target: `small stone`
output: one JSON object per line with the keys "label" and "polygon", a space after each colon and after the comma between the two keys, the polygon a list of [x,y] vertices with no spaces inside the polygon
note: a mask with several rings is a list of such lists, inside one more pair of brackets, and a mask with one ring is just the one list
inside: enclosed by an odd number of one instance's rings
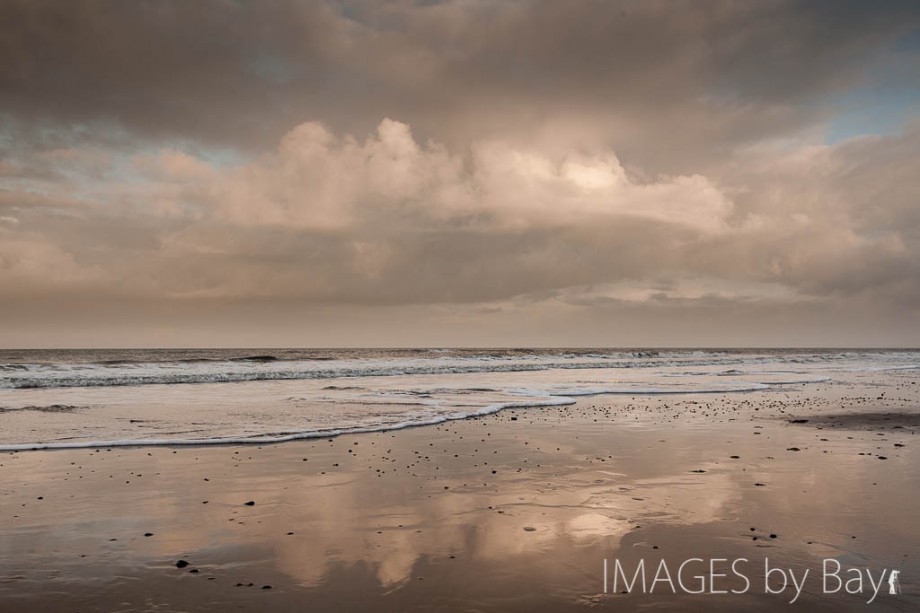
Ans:
{"label": "small stone", "polygon": [[175,566],[180,569],[187,567],[190,564],[185,560],[180,559],[176,562]]}

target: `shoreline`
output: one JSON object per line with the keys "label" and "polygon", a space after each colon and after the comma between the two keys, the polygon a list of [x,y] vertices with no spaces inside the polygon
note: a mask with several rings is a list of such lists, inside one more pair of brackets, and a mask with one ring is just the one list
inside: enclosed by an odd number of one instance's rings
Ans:
{"label": "shoreline", "polygon": [[531,409],[567,406],[577,403],[577,399],[560,397],[541,403],[525,403],[486,407],[482,410],[461,416],[439,416],[428,421],[402,423],[385,426],[323,432],[307,432],[254,440],[243,437],[230,437],[205,440],[189,439],[90,441],[83,443],[53,443],[0,445],[0,452],[47,451],[63,451],[68,450],[114,448],[140,449],[152,447],[170,447],[189,448],[219,446],[244,446],[277,445],[294,442],[354,435],[381,433],[432,426],[449,422],[473,419],[513,409]]}

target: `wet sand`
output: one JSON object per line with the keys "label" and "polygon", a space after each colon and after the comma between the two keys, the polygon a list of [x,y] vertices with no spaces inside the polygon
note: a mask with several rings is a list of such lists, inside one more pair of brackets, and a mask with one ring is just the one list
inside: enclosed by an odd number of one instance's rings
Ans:
{"label": "wet sand", "polygon": [[[0,454],[0,611],[518,611],[786,609],[794,593],[763,594],[763,562],[811,575],[793,609],[907,611],[920,609],[920,456],[918,452],[920,373],[907,371],[854,377],[852,381],[790,388],[781,392],[648,397],[594,397],[569,407],[508,410],[486,417],[406,430],[261,446],[118,448]],[[604,593],[603,560],[633,569],[641,559],[654,570],[663,559],[672,571],[689,558],[745,559],[751,586],[745,593],[688,595],[659,583],[653,595]],[[868,594],[822,594],[821,561],[832,558],[847,567],[900,570],[901,595],[889,596],[887,581],[871,606]],[[741,590],[740,578],[729,576],[715,587]]]}

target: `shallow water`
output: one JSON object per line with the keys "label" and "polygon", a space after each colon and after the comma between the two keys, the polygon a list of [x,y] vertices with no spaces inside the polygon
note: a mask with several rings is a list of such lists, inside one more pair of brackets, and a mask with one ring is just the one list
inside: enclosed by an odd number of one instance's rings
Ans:
{"label": "shallow water", "polygon": [[809,386],[855,372],[878,372],[920,368],[920,352],[900,351],[851,352],[832,350],[672,350],[664,351],[578,350],[45,350],[0,352],[0,450],[131,445],[261,443],[403,428],[487,414],[511,407],[567,405],[579,396],[602,395],[646,396],[659,394],[777,392],[792,386]]}

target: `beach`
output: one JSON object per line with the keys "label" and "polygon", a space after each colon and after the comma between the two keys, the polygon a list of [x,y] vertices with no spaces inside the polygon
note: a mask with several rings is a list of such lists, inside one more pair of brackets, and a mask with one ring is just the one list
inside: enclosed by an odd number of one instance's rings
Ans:
{"label": "beach", "polygon": [[[230,610],[427,611],[739,610],[797,609],[907,611],[920,607],[920,524],[916,522],[920,479],[917,445],[920,380],[915,369],[836,374],[831,382],[736,393],[597,395],[563,406],[521,407],[424,426],[266,444],[128,446],[4,452],[0,457],[2,519],[0,530],[0,604],[8,611],[225,611]],[[622,580],[635,578],[641,560],[648,576],[644,590],[636,580],[627,594]],[[889,594],[890,570],[898,570],[900,594]],[[847,582],[860,572],[862,586]]]}
{"label": "beach", "polygon": [[920,2],[755,1],[341,0],[1,0],[0,19],[0,613],[320,613],[819,612],[920,612]]}

